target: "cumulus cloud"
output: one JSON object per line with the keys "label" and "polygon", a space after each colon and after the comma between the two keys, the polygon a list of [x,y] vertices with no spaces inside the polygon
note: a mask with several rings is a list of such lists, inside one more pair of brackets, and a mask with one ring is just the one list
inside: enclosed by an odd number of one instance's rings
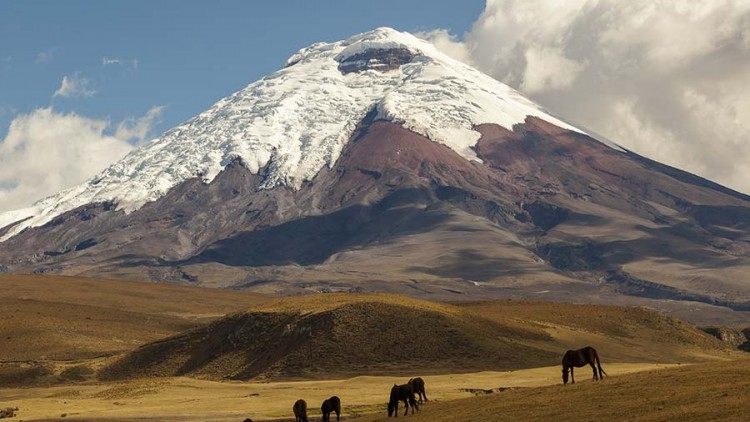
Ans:
{"label": "cumulus cloud", "polygon": [[132,117],[124,120],[118,124],[115,134],[116,138],[130,142],[141,143],[147,140],[151,130],[155,125],[161,122],[160,118],[165,106],[154,106],[147,112],[145,116],[139,117]]}
{"label": "cumulus cloud", "polygon": [[113,135],[109,121],[89,118],[74,113],[64,114],[49,108],[41,108],[30,113],[16,116],[10,125],[7,135],[0,142],[0,212],[26,207],[38,200],[85,181],[128,153],[134,147],[129,141],[143,139],[157,120],[162,108],[154,107],[144,117],[127,119],[118,125]]}
{"label": "cumulus cloud", "polygon": [[105,120],[90,119],[74,114],[60,114],[49,108],[42,108],[25,115],[17,116],[11,124],[7,135],[0,145],[0,212],[28,206],[34,201],[85,180],[103,169],[112,162],[124,156],[133,147],[126,142],[104,134],[109,124]]}
{"label": "cumulus cloud", "polygon": [[518,89],[564,119],[599,133],[636,152],[712,179],[744,192],[750,193],[750,87],[750,0],[719,0],[708,2],[673,0],[488,0],[485,10],[461,40],[441,29],[424,36],[449,55],[475,65],[481,70]]}
{"label": "cumulus cloud", "polygon": [[434,29],[436,30],[418,32],[413,35],[429,41],[444,53],[453,58],[470,65],[475,65],[471,53],[464,43],[458,40],[458,37],[444,29]]}
{"label": "cumulus cloud", "polygon": [[97,92],[89,88],[90,82],[88,79],[79,76],[79,74],[75,73],[70,76],[64,76],[59,89],[54,92],[53,97],[86,97],[93,96]]}
{"label": "cumulus cloud", "polygon": [[584,68],[584,64],[567,58],[561,48],[557,47],[541,46],[529,46],[524,55],[526,64],[520,89],[528,93],[534,93],[562,89],[570,87]]}

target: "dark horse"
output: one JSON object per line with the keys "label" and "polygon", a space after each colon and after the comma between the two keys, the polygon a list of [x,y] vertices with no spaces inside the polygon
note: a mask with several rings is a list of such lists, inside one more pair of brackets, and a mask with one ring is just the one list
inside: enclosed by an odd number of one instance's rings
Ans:
{"label": "dark horse", "polygon": [[408,383],[412,388],[414,393],[418,395],[419,399],[419,404],[423,404],[423,400],[428,401],[425,390],[425,385],[424,380],[420,377],[416,377],[418,378],[413,378],[408,381]]}
{"label": "dark horse", "polygon": [[307,403],[302,399],[300,399],[295,402],[293,406],[293,410],[295,417],[295,422],[308,422],[307,411]]}
{"label": "dark horse", "polygon": [[600,380],[607,373],[602,369],[597,351],[592,347],[588,346],[581,349],[575,350],[568,350],[564,355],[562,362],[562,378],[565,385],[568,381],[568,370],[570,370],[571,379],[571,383],[575,383],[574,376],[574,367],[582,367],[588,364],[592,367],[594,380]]}
{"label": "dark horse", "polygon": [[341,410],[341,403],[339,397],[333,396],[328,399],[324,401],[321,406],[322,418],[322,422],[330,422],[330,416],[331,412],[336,412],[336,420],[339,421]]}
{"label": "dark horse", "polygon": [[405,410],[404,417],[408,414],[410,404],[412,408],[412,414],[414,414],[414,409],[419,410],[412,386],[409,384],[397,385],[395,383],[391,390],[388,406],[388,417],[392,416],[397,417],[398,413],[398,401],[404,401]]}

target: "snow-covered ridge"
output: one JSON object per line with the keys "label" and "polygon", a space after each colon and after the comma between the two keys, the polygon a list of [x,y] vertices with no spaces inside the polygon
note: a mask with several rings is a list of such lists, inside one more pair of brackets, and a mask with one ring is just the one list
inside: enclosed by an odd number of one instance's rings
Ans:
{"label": "snow-covered ridge", "polygon": [[[581,131],[550,115],[509,87],[486,75],[437,51],[432,45],[411,35],[388,28],[380,28],[339,42],[315,44],[298,52],[287,60],[286,67],[217,102],[209,109],[132,152],[87,182],[40,201],[27,209],[0,214],[0,228],[24,218],[0,240],[9,238],[25,228],[44,224],[56,216],[85,204],[108,201],[116,203],[118,208],[130,212],[164,195],[174,186],[190,178],[199,176],[208,183],[232,160],[239,157],[250,171],[257,173],[264,167],[267,175],[262,187],[268,188],[283,185],[296,189],[306,180],[312,179],[322,167],[334,164],[359,121],[375,106],[378,118],[400,123],[407,128],[453,149],[467,159],[478,160],[471,148],[481,135],[472,129],[477,124],[494,123],[509,129],[530,115],[540,117],[561,127]],[[411,61],[386,72],[371,70],[342,74],[338,63],[372,49],[392,49],[406,49],[415,55]]]}

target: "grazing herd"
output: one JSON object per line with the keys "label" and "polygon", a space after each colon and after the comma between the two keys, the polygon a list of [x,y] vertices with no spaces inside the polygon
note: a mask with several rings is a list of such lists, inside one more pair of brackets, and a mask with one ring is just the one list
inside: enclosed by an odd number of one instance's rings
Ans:
{"label": "grazing herd", "polygon": [[[398,417],[398,402],[403,402],[405,407],[404,416],[408,415],[410,407],[412,415],[419,410],[419,405],[428,400],[426,395],[424,379],[418,377],[410,379],[406,384],[394,384],[391,389],[387,409],[388,417]],[[603,378],[606,374],[602,368],[597,351],[592,347],[588,346],[581,349],[567,351],[564,355],[562,361],[562,375],[563,383],[567,385],[570,373],[571,383],[575,383],[574,374],[574,368],[590,365],[593,370],[593,379],[598,381]],[[333,396],[328,399],[324,400],[321,406],[322,422],[331,422],[330,416],[332,412],[336,414],[336,421],[340,420],[341,402],[339,396]],[[308,422],[307,411],[307,403],[301,398],[293,404],[293,412],[295,416],[295,422]]]}
{"label": "grazing herd", "polygon": [[[428,400],[425,391],[425,384],[423,378],[417,377],[409,380],[406,384],[393,386],[388,404],[388,415],[397,417],[398,402],[403,400],[406,410],[404,415],[408,414],[409,407],[411,406],[413,415],[415,410],[419,410],[418,405]],[[341,399],[337,396],[333,396],[328,399],[324,400],[321,406],[322,422],[331,422],[331,413],[336,413],[336,421],[340,421],[341,407]],[[307,404],[305,400],[299,399],[294,404],[292,409],[295,417],[295,422],[308,422],[307,409]],[[419,396],[419,402],[416,401]]]}
{"label": "grazing herd", "polygon": [[[330,422],[330,417],[331,413],[336,413],[336,421],[340,421],[341,403],[339,396],[333,396],[328,399],[324,400],[321,406],[322,422]],[[307,411],[307,404],[305,400],[299,399],[293,404],[293,412],[295,416],[295,422],[308,422]]]}

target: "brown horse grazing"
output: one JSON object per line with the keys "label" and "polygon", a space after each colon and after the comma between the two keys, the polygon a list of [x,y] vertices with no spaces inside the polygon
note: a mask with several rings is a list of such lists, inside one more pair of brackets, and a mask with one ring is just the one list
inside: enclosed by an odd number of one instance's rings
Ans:
{"label": "brown horse grazing", "polygon": [[428,401],[425,390],[425,385],[424,380],[420,377],[416,377],[418,378],[413,378],[408,381],[408,383],[412,388],[414,393],[418,395],[419,399],[419,404],[423,404],[423,400]]}
{"label": "brown horse grazing", "polygon": [[321,406],[322,418],[322,422],[330,422],[330,414],[335,411],[336,414],[336,420],[339,421],[341,410],[341,403],[339,397],[333,396],[328,399],[324,401]]}
{"label": "brown horse grazing", "polygon": [[408,414],[410,404],[412,408],[412,414],[414,414],[414,409],[419,410],[414,394],[411,384],[396,385],[395,383],[391,390],[388,406],[388,417],[392,416],[397,417],[398,413],[398,401],[404,401],[405,410],[404,417]]}
{"label": "brown horse grazing", "polygon": [[307,411],[307,403],[302,399],[300,399],[295,402],[293,406],[293,410],[295,417],[295,422],[308,422]]}
{"label": "brown horse grazing", "polygon": [[593,347],[588,346],[581,349],[575,350],[568,350],[564,355],[562,362],[562,378],[565,385],[568,381],[568,371],[570,369],[571,383],[575,383],[574,376],[574,367],[582,367],[588,364],[592,367],[594,380],[601,380],[606,373],[601,366],[599,357],[596,351]]}

